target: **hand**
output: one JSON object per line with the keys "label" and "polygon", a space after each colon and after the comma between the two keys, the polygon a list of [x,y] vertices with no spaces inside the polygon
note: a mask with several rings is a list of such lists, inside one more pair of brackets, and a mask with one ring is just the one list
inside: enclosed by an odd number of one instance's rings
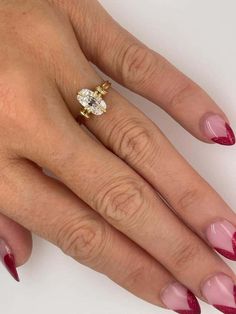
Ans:
{"label": "hand", "polygon": [[[166,61],[163,57],[146,47],[116,23],[95,0],[61,0],[15,1],[0,1],[1,74],[0,81],[0,110],[1,176],[0,203],[2,208],[1,231],[0,254],[11,273],[18,279],[14,266],[14,254],[18,265],[24,263],[30,253],[30,235],[23,227],[49,240],[78,261],[106,275],[129,291],[150,302],[183,313],[199,313],[200,309],[193,293],[226,313],[236,313],[236,305],[234,299],[234,274],[214,251],[212,247],[227,257],[236,260],[235,239],[236,216],[220,197],[185,161],[156,126],[127,100],[113,89],[104,97],[108,105],[107,113],[99,117],[83,118],[79,119],[96,138],[91,137],[76,121],[81,109],[76,97],[77,92],[83,88],[91,89],[101,84],[102,80],[88,61],[95,63],[100,69],[123,85],[158,104],[201,141],[232,145],[235,141],[233,132],[225,115],[214,102],[203,90]],[[42,168],[50,170],[60,181],[49,177],[43,173]]]}

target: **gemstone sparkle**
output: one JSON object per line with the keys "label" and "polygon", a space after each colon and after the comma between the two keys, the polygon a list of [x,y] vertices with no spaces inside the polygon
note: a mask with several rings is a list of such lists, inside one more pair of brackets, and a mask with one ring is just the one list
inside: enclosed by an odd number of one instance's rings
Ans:
{"label": "gemstone sparkle", "polygon": [[83,89],[78,93],[77,98],[77,99],[81,105],[83,107],[90,113],[91,113],[95,115],[100,115],[106,112],[106,106],[107,108],[105,101],[99,96],[97,96],[95,92],[88,89]]}

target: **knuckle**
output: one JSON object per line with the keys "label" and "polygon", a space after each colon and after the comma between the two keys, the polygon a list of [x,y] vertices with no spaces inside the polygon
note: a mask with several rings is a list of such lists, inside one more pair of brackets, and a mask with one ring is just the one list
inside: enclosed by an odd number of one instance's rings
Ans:
{"label": "knuckle", "polygon": [[7,104],[11,102],[12,102],[12,101],[14,97],[14,93],[13,89],[12,89],[6,84],[4,84],[4,79],[2,79],[2,81],[0,77],[0,93],[1,106],[3,106],[3,103],[7,103]]}
{"label": "knuckle", "polygon": [[114,124],[110,134],[110,138],[109,141],[113,147],[113,148],[122,159],[126,161],[132,162],[132,164],[142,164],[151,163],[154,158],[154,155],[158,154],[160,146],[157,147],[156,142],[154,144],[154,135],[151,128],[147,126],[143,122],[138,119],[132,118],[123,120],[121,123]]}
{"label": "knuckle", "polygon": [[197,93],[198,95],[201,91],[197,85],[193,82],[186,78],[181,81],[181,86],[175,87],[174,83],[173,86],[173,87],[169,92],[168,98],[169,97],[170,98],[169,105],[168,105],[171,110],[176,110],[189,99],[191,99],[195,94],[198,98]]}
{"label": "knuckle", "polygon": [[1,197],[4,196],[4,189],[2,188],[4,184],[8,179],[9,181],[8,177],[9,171],[14,169],[15,168],[19,168],[23,167],[23,165],[21,161],[17,158],[10,156],[6,156],[6,152],[4,151],[5,152],[1,152],[0,161],[0,187],[1,185],[0,193]]}
{"label": "knuckle", "polygon": [[[10,148],[14,145],[15,139],[19,139],[21,132],[24,127],[24,117],[26,110],[25,105],[19,104],[18,96],[20,97],[15,87],[15,83],[9,81],[9,77],[5,77],[1,76],[0,79],[0,131],[1,129],[0,135],[0,139],[1,147],[3,143]],[[14,140],[6,142],[6,137]],[[25,104],[25,99],[21,102]],[[29,117],[26,118],[30,120]]]}
{"label": "knuckle", "polygon": [[[49,88],[45,87],[48,82],[40,71],[37,73],[37,77],[33,72],[36,70],[23,64],[16,69],[10,68],[5,72],[0,74],[0,139],[6,137],[6,135],[13,139],[13,141],[8,141],[11,146],[14,150],[16,149],[21,151],[25,149],[24,145],[14,139],[22,139],[26,145],[27,140],[32,143],[32,141],[36,142],[41,136],[43,129],[51,130],[50,126],[53,118],[52,107],[50,107],[49,98],[45,96],[46,94],[41,92],[43,88],[48,94]],[[45,83],[42,83],[42,78],[44,79]]]}
{"label": "knuckle", "polygon": [[[7,41],[3,35],[3,43],[9,46],[9,40],[13,46],[14,45],[16,51],[19,47],[21,51],[20,57],[22,62],[25,61],[26,63],[34,61],[38,64],[40,63],[42,67],[45,67],[45,60],[47,60],[46,67],[47,65],[47,71],[51,70],[55,70],[55,60],[60,57],[61,51],[61,43],[58,39],[57,30],[63,22],[68,22],[67,18],[58,10],[56,6],[49,3],[49,1],[35,1],[34,5],[32,5],[32,1],[10,1],[9,5],[4,7],[0,14],[2,22],[0,26],[0,33],[5,32],[5,25],[10,25]],[[15,22],[17,19],[17,27]]]}
{"label": "knuckle", "polygon": [[177,200],[175,202],[175,206],[177,209],[182,211],[191,210],[196,203],[201,199],[201,197],[199,189],[191,187],[191,188],[185,190],[182,194],[178,196]]}
{"label": "knuckle", "polygon": [[143,87],[146,82],[150,80],[156,68],[156,59],[154,53],[148,48],[141,44],[137,43],[130,43],[126,48],[122,50],[121,59],[121,63],[120,65],[122,81],[129,86],[130,85],[137,87]]}
{"label": "knuckle", "polygon": [[0,80],[0,112],[1,110],[0,119],[1,125],[7,130],[9,130],[9,125],[11,125],[11,129],[15,129],[19,132],[25,128],[30,128],[33,132],[34,122],[38,125],[38,117],[36,113],[38,107],[35,105],[34,101],[33,80],[29,79],[29,75],[26,69],[23,69],[15,71],[11,69],[7,75],[1,75]]}
{"label": "knuckle", "polygon": [[193,241],[183,241],[185,242],[181,241],[176,246],[175,244],[175,248],[172,252],[171,261],[175,271],[180,272],[184,271],[193,264],[197,257],[200,249],[199,245]]}
{"label": "knuckle", "polygon": [[101,254],[105,246],[106,230],[104,225],[92,217],[87,216],[80,220],[78,217],[69,219],[60,226],[56,234],[56,243],[62,250],[66,254],[76,259],[82,263],[91,264],[95,263]]}
{"label": "knuckle", "polygon": [[146,282],[145,278],[147,277],[147,268],[143,265],[133,266],[132,264],[132,269],[134,266],[134,269],[128,273],[122,281],[122,285],[127,289],[134,291],[134,289],[137,289],[145,280]]}
{"label": "knuckle", "polygon": [[131,291],[134,291],[137,295],[141,295],[143,291],[143,285],[146,284],[150,283],[157,275],[157,265],[155,260],[151,260],[145,259],[145,261],[139,257],[136,262],[135,264],[130,265],[130,267],[127,267],[127,271],[124,272],[124,275],[121,279],[121,285],[127,289]]}
{"label": "knuckle", "polygon": [[[6,113],[13,113],[17,109],[23,111],[22,113],[24,113],[26,105],[28,99],[30,99],[30,95],[33,89],[33,81],[31,74],[34,73],[29,73],[27,68],[22,65],[22,68],[15,69],[9,68],[4,72],[1,73],[0,78],[0,105],[4,111],[4,115]],[[24,103],[22,104],[22,99],[25,99]],[[21,108],[23,104],[23,109]]]}
{"label": "knuckle", "polygon": [[[11,33],[16,37],[14,37],[16,40],[18,35],[21,40],[23,39],[25,43],[29,40],[35,41],[35,38],[39,38],[38,35],[45,37],[45,30],[49,31],[49,26],[53,27],[53,21],[49,19],[51,18],[53,13],[53,8],[50,6],[48,1],[38,1],[32,6],[31,1],[21,1],[18,3],[14,3],[14,6],[10,5],[5,8],[5,12],[4,19],[5,17],[5,22],[13,25],[12,29],[15,31]],[[18,22],[16,27],[14,27],[15,23],[16,18]],[[36,36],[32,36],[32,30],[34,31],[33,34]]]}
{"label": "knuckle", "polygon": [[101,195],[98,206],[102,211],[102,215],[109,221],[114,225],[125,225],[130,227],[137,226],[137,222],[140,218],[144,212],[143,209],[146,201],[145,198],[145,187],[144,183],[138,181],[125,176],[125,177],[116,178],[116,180],[109,181],[101,190],[99,195]]}

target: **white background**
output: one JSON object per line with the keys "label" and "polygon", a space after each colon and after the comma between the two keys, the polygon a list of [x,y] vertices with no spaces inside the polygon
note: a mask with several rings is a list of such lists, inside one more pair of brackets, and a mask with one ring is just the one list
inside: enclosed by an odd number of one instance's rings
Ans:
{"label": "white background", "polygon": [[[236,0],[139,0],[101,0],[105,7],[120,23],[154,49],[162,53],[172,62],[206,89],[224,109],[236,130],[236,95],[235,91],[236,65],[236,20],[235,16],[236,8]],[[19,270],[22,281],[19,285],[11,279],[1,266],[0,271],[0,312],[6,314],[38,314],[45,313],[66,314],[147,314],[166,313],[168,312],[143,302],[117,286],[103,276],[88,269],[65,256],[56,248],[35,236],[33,254],[29,262]],[[236,184],[236,148],[227,148],[216,145],[206,145],[193,138],[176,123],[158,108],[144,100],[118,87],[125,95],[154,119],[175,145],[185,156],[192,165],[208,180],[233,208],[236,208],[235,190]],[[203,305],[203,313],[217,313],[209,306]]]}

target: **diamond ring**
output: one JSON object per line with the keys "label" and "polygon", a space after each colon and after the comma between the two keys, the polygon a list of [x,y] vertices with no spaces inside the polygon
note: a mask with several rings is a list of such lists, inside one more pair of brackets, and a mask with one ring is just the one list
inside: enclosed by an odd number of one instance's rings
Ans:
{"label": "diamond ring", "polygon": [[105,81],[100,85],[96,87],[94,91],[87,89],[83,89],[79,91],[77,95],[77,99],[79,102],[82,108],[80,112],[80,114],[87,118],[89,118],[91,114],[97,115],[101,115],[106,112],[107,106],[103,98],[104,95],[107,94],[109,88],[110,88],[111,84],[109,81]]}

